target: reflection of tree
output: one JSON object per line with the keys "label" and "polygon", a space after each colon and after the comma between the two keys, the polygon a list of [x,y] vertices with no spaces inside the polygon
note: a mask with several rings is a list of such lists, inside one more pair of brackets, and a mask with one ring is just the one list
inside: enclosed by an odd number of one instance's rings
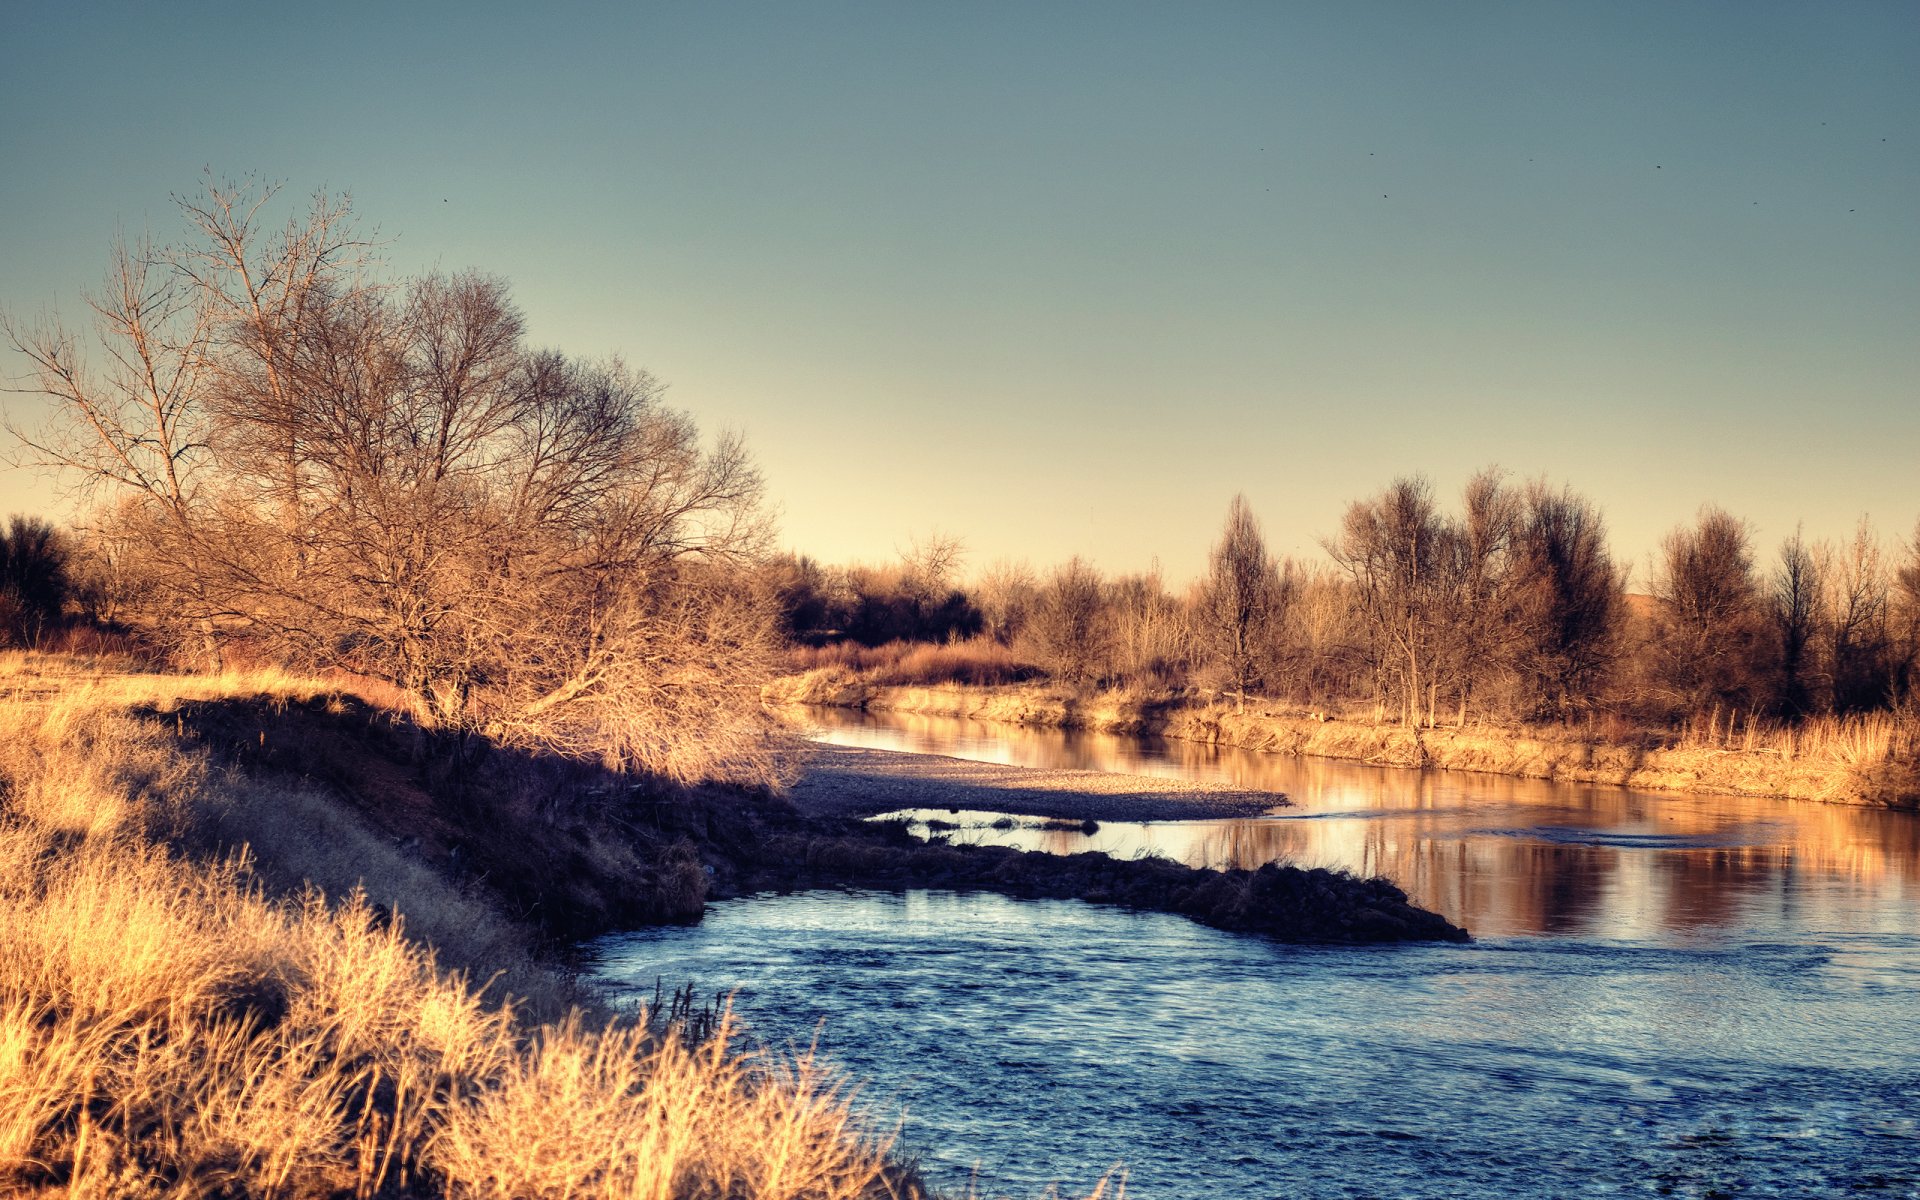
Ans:
{"label": "reflection of tree", "polygon": [[[1649,793],[1500,776],[1376,767],[1338,760],[1286,756],[1182,742],[904,714],[825,711],[820,724],[897,731],[911,748],[940,753],[991,746],[998,760],[1036,766],[1199,778],[1288,795],[1295,806],[1288,817],[1156,825],[1145,835],[1153,850],[1195,865],[1253,868],[1278,858],[1302,866],[1329,866],[1392,879],[1413,901],[1481,933],[1569,933],[1597,929],[1626,933],[1723,927],[1753,920],[1763,904],[1785,914],[1796,905],[1850,904],[1862,892],[1920,882],[1920,817],[1907,813],[1752,798]],[[1738,840],[1738,846],[1658,848],[1579,840],[1579,829],[1680,840]],[[1107,826],[1096,843],[1130,855],[1140,841]],[[1047,834],[1044,848],[1072,853],[1089,845],[1078,834]]]}

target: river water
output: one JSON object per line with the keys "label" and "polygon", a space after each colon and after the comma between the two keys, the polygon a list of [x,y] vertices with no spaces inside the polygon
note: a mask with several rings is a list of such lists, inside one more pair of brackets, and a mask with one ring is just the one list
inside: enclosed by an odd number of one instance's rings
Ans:
{"label": "river water", "polygon": [[1476,934],[1471,946],[1300,949],[1206,929],[1174,917],[987,895],[818,893],[717,903],[700,927],[621,934],[595,944],[603,980],[650,996],[657,978],[731,990],[758,1037],[778,1048],[812,1041],[863,1084],[863,1103],[881,1119],[896,1120],[937,1183],[990,1195],[1035,1196],[1056,1181],[1071,1195],[1122,1163],[1132,1196],[1920,1196],[1920,820],[1914,814],[1379,768],[1159,741],[921,717],[822,710],[820,739],[1029,765],[1188,775],[1287,793],[1294,805],[1257,819],[1105,826],[1089,836],[940,811],[944,836],[1054,849],[1160,853],[1205,865],[1251,865],[1274,858],[1384,875]]}

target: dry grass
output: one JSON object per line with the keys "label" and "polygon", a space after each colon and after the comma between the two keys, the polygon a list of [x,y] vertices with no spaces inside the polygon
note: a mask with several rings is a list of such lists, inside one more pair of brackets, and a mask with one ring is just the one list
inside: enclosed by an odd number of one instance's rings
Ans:
{"label": "dry grass", "polygon": [[1688,722],[1674,748],[1720,750],[1777,755],[1786,760],[1815,760],[1861,768],[1894,760],[1920,758],[1920,722],[1888,712],[1811,718],[1795,723],[1778,722],[1735,710],[1724,714],[1717,708],[1706,717]]}
{"label": "dry grass", "polygon": [[946,683],[987,686],[1015,683],[1037,677],[1039,670],[1007,648],[988,638],[949,643],[892,642],[876,647],[866,647],[850,641],[810,648],[796,648],[789,653],[789,669],[798,672],[828,669],[858,677],[862,682],[876,686],[922,686]]}
{"label": "dry grass", "polygon": [[1251,703],[1227,706],[1177,694],[1124,691],[1082,692],[1051,685],[976,688],[954,684],[886,687],[828,668],[776,680],[764,693],[770,704],[829,704],[1044,727],[1082,728],[1117,734],[1146,734],[1268,752],[1352,760],[1386,766],[1462,770],[1663,790],[1778,797],[1896,808],[1920,808],[1920,727],[1913,718],[1884,714],[1810,721],[1794,728],[1730,719],[1704,724],[1667,745],[1645,731],[1476,725],[1427,729]]}
{"label": "dry grass", "polygon": [[[179,679],[128,672],[60,681],[53,663],[0,659],[0,795],[0,1192],[104,1196],[812,1197],[847,1198],[893,1193],[886,1143],[855,1127],[847,1094],[815,1064],[740,1057],[722,1035],[695,1047],[642,1018],[590,1025],[578,1012],[539,1026],[496,985],[479,987],[416,936],[424,924],[464,963],[497,962],[536,988],[540,972],[516,956],[514,932],[441,883],[415,877],[325,799],[229,777],[174,744],[165,718],[133,718],[124,709],[250,692],[311,697],[324,686],[268,673]],[[356,867],[366,890],[282,894],[276,879],[350,879]],[[244,834],[260,856],[213,851]],[[398,915],[415,903],[430,911],[423,922]]]}

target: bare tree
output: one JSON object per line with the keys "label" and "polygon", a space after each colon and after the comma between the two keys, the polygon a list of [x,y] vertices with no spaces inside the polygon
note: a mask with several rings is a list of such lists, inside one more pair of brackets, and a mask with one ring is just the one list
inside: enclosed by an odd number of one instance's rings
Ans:
{"label": "bare tree", "polygon": [[1867,517],[1861,517],[1852,539],[1831,556],[1831,566],[1825,578],[1823,647],[1829,675],[1829,707],[1836,712],[1856,711],[1881,706],[1888,698],[1887,652],[1888,646],[1887,615],[1891,587],[1881,548]]}
{"label": "bare tree", "polygon": [[1222,534],[1211,553],[1200,605],[1202,635],[1210,656],[1222,672],[1226,685],[1243,702],[1247,693],[1261,684],[1263,673],[1272,655],[1271,644],[1287,595],[1280,570],[1268,554],[1260,526],[1243,494],[1236,494],[1230,503]]}
{"label": "bare tree", "polygon": [[1106,606],[1111,616],[1114,669],[1119,676],[1138,684],[1160,687],[1174,686],[1186,678],[1191,662],[1187,614],[1182,604],[1166,591],[1157,559],[1146,573],[1120,577],[1108,584]]}
{"label": "bare tree", "polygon": [[1340,534],[1325,545],[1330,555],[1348,576],[1367,639],[1377,707],[1394,700],[1406,725],[1417,723],[1433,665],[1435,595],[1442,578],[1442,554],[1446,531],[1424,477],[1398,478],[1376,497],[1349,505]]}
{"label": "bare tree", "polygon": [[908,548],[901,553],[905,584],[909,593],[924,603],[936,603],[950,591],[965,555],[965,542],[961,538],[936,530],[926,535],[910,537]]}
{"label": "bare tree", "polygon": [[115,242],[105,287],[86,296],[101,365],[90,364],[80,338],[49,316],[26,324],[8,314],[0,315],[0,329],[32,366],[30,389],[53,402],[48,418],[36,424],[19,421],[11,410],[6,424],[34,464],[61,470],[86,497],[130,493],[142,507],[152,560],[167,567],[156,574],[168,586],[167,610],[197,629],[205,658],[217,666],[221,657],[215,623],[225,607],[207,586],[208,548],[200,532],[211,446],[211,421],[204,402],[210,379],[214,320],[203,295],[180,278],[145,241],[132,246],[121,240]]}
{"label": "bare tree", "polygon": [[1692,526],[1675,529],[1663,540],[1653,581],[1653,594],[1661,610],[1657,644],[1662,682],[1672,700],[1685,712],[1698,713],[1715,703],[1753,704],[1760,600],[1747,526],[1720,508],[1705,505]]}
{"label": "bare tree", "polygon": [[262,246],[257,204],[217,186],[204,204],[184,206],[201,242],[163,255],[121,253],[115,294],[96,306],[115,369],[98,383],[79,369],[63,335],[38,329],[14,336],[40,368],[40,387],[63,403],[63,420],[29,443],[46,459],[131,490],[186,549],[170,574],[200,597],[199,617],[305,667],[341,666],[387,678],[416,698],[423,719],[681,776],[719,755],[756,772],[764,761],[738,752],[754,740],[772,602],[742,568],[765,549],[760,477],[737,436],[705,444],[691,418],[664,405],[659,382],[616,362],[590,365],[524,346],[522,320],[501,281],[476,274],[424,277],[403,286],[372,286],[358,276],[361,249],[344,206],[324,202]]}
{"label": "bare tree", "polygon": [[1515,657],[1534,714],[1551,713],[1565,720],[1592,705],[1603,690],[1616,655],[1624,588],[1607,548],[1604,524],[1596,507],[1566,487],[1556,491],[1537,479],[1526,487],[1514,563],[1512,624],[1518,636]]}
{"label": "bare tree", "polygon": [[1474,697],[1491,697],[1499,681],[1511,672],[1519,631],[1513,610],[1516,557],[1523,529],[1524,507],[1521,496],[1504,484],[1502,471],[1490,467],[1471,478],[1464,489],[1461,518],[1442,522],[1438,577],[1429,602],[1435,607],[1430,622],[1435,635],[1434,664],[1428,679],[1429,720],[1433,715],[1438,695],[1444,690],[1456,700],[1459,723],[1465,725]]}
{"label": "bare tree", "polygon": [[1777,640],[1780,681],[1777,700],[1781,709],[1790,716],[1803,716],[1809,711],[1811,699],[1810,680],[1815,637],[1824,623],[1825,559],[1808,546],[1799,527],[1793,535],[1782,543],[1779,563],[1772,578],[1769,600],[1769,613]]}
{"label": "bare tree", "polygon": [[1038,584],[1032,567],[1025,561],[999,560],[988,567],[980,576],[974,588],[982,613],[985,633],[1003,645],[1013,645],[1024,629],[1037,601]]}
{"label": "bare tree", "polygon": [[1889,699],[1910,711],[1920,687],[1920,523],[1916,523],[1912,537],[1902,545],[1902,560],[1893,573],[1893,585],[1890,592],[1890,632]]}
{"label": "bare tree", "polygon": [[1106,622],[1101,576],[1093,566],[1077,556],[1055,570],[1039,591],[1023,639],[1034,659],[1052,675],[1068,683],[1091,684],[1103,674],[1111,651],[1111,632]]}

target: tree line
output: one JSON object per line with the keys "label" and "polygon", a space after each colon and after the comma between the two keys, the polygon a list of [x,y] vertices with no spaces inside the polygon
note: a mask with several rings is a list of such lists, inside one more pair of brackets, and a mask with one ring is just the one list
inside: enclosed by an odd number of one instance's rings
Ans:
{"label": "tree line", "polygon": [[[1172,589],[1157,571],[1109,577],[1078,557],[1043,573],[1022,564],[995,563],[964,589],[947,578],[932,580],[908,561],[893,569],[835,569],[791,556],[774,569],[789,639],[815,645],[843,636],[870,646],[893,640],[986,639],[1070,685],[1199,690],[1423,725],[1499,722],[1580,722],[1606,715],[1671,724],[1727,710],[1786,719],[1912,707],[1920,681],[1920,532],[1889,549],[1864,520],[1846,541],[1809,541],[1797,530],[1763,563],[1749,525],[1711,505],[1661,540],[1642,592],[1631,592],[1628,567],[1611,556],[1603,516],[1590,499],[1541,479],[1517,482],[1492,469],[1474,476],[1449,507],[1423,477],[1402,478],[1348,505],[1319,562],[1273,556],[1246,498],[1235,496],[1200,581]],[[884,626],[856,616],[881,608],[907,616]]]}

